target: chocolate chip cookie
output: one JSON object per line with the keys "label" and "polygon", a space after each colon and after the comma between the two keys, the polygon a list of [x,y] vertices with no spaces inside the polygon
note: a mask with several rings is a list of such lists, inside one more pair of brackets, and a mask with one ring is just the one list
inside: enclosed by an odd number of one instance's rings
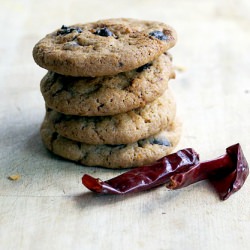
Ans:
{"label": "chocolate chip cookie", "polygon": [[67,139],[51,129],[46,119],[45,119],[40,130],[43,142],[47,148],[55,154],[67,159],[89,166],[100,166],[108,168],[124,168],[140,166],[149,164],[166,155],[172,152],[172,151],[178,142],[180,137],[180,124],[177,122],[173,123],[166,129],[155,135],[131,144],[111,145],[103,144],[105,145],[94,145],[86,144]]}
{"label": "chocolate chip cookie", "polygon": [[164,128],[166,128],[168,124],[174,120],[176,111],[176,107],[174,98],[170,92],[168,89],[165,94],[153,102],[148,104],[143,108],[139,108],[126,113],[122,113],[112,116],[86,117],[65,115],[57,112],[51,109],[47,108],[46,116],[51,128],[64,137],[77,141],[89,144],[129,144],[157,133]]}
{"label": "chocolate chip cookie", "polygon": [[117,74],[121,72],[125,72],[142,66],[155,59],[165,51],[174,46],[176,42],[176,33],[174,29],[168,25],[160,22],[150,21],[145,21],[133,19],[119,18],[121,19],[113,19],[101,20],[96,22],[66,26],[65,25],[46,36],[36,44],[33,50],[33,56],[36,63],[40,66],[51,71],[64,75],[77,76],[90,76],[92,77]]}
{"label": "chocolate chip cookie", "polygon": [[129,71],[117,74],[118,75],[91,78],[89,77],[70,77],[60,75],[53,72],[48,72],[41,81],[41,91],[47,106],[52,109],[64,114],[84,116],[94,116],[113,115],[119,113],[126,112],[143,106],[161,96],[168,86],[168,82],[169,78],[174,78],[174,72],[172,68],[170,55],[165,53],[146,66]]}

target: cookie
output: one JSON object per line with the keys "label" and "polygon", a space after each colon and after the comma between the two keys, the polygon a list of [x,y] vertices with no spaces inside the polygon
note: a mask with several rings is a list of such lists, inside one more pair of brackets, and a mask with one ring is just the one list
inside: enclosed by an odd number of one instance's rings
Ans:
{"label": "cookie", "polygon": [[102,145],[93,145],[77,142],[66,138],[51,130],[47,121],[45,118],[40,131],[43,142],[47,148],[55,154],[69,160],[77,162],[80,164],[88,166],[100,166],[108,168],[122,168],[135,167],[149,164],[172,152],[172,151],[179,141],[180,135],[180,124],[177,122],[173,123],[166,129],[155,135],[131,144],[109,145],[106,144]]}
{"label": "cookie", "polygon": [[157,133],[164,128],[166,128],[168,124],[174,120],[176,111],[176,105],[173,96],[168,89],[165,94],[153,102],[148,104],[143,108],[139,108],[126,113],[122,113],[112,116],[86,117],[64,115],[48,108],[46,114],[47,119],[52,129],[64,137],[89,144],[129,144]]}
{"label": "cookie", "polygon": [[143,68],[135,69],[131,71],[120,73],[114,76],[108,76],[92,78],[84,77],[69,77],[60,75],[52,72],[48,72],[41,81],[41,91],[47,106],[52,109],[64,114],[86,116],[95,116],[112,115],[129,111],[143,106],[161,96],[168,86],[168,81],[170,77],[173,78],[174,74],[171,63],[171,57],[167,54],[162,54],[161,56]]}
{"label": "cookie", "polygon": [[144,21],[132,19],[119,18],[121,19],[112,19],[102,20],[95,22],[83,24],[78,24],[70,26],[64,26],[51,33],[46,36],[36,44],[33,50],[33,56],[36,63],[40,66],[51,71],[64,75],[77,76],[90,76],[92,77],[117,74],[121,72],[129,71],[139,67],[153,60],[165,51],[174,46],[176,42],[176,33],[173,28],[163,23],[152,21]]}

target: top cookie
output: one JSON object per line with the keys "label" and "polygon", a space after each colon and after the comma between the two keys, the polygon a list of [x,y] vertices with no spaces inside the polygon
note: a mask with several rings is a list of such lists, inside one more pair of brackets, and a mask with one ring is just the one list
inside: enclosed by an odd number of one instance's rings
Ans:
{"label": "top cookie", "polygon": [[139,67],[153,60],[167,50],[175,45],[176,41],[176,33],[173,28],[163,23],[152,21],[144,21],[132,19],[119,18],[121,19],[110,19],[84,24],[78,24],[67,27],[63,25],[61,28],[49,34],[35,45],[33,52],[34,59],[39,66],[49,70],[63,75],[78,76],[91,76],[91,77],[117,74],[121,72],[125,72]]}

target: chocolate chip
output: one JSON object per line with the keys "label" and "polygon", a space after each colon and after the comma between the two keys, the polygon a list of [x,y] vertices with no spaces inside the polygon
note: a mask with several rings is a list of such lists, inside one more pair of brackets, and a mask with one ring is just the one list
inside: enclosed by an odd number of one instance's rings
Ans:
{"label": "chocolate chip", "polygon": [[62,25],[61,29],[57,31],[57,35],[65,35],[73,32],[74,31],[78,32],[79,33],[83,32],[82,31],[82,29],[78,27],[70,27],[63,25]]}
{"label": "chocolate chip", "polygon": [[67,50],[71,50],[76,49],[77,46],[78,48],[79,44],[75,41],[70,41],[72,42],[68,42],[64,44],[63,49]]}
{"label": "chocolate chip", "polygon": [[166,146],[170,146],[171,145],[169,141],[165,138],[153,138],[149,140],[151,144],[156,144]]}
{"label": "chocolate chip", "polygon": [[163,31],[159,31],[155,30],[157,31],[153,31],[149,33],[149,35],[154,37],[160,40],[167,40],[168,38],[169,37],[162,32]]}
{"label": "chocolate chip", "polygon": [[113,33],[106,27],[98,29],[93,33],[100,36],[108,37],[109,36],[113,36]]}
{"label": "chocolate chip", "polygon": [[135,70],[137,71],[135,72],[142,72],[142,71],[147,69],[151,67],[153,65],[150,63],[146,63],[148,64],[143,65]]}
{"label": "chocolate chip", "polygon": [[171,146],[171,143],[165,138],[151,138],[147,139],[142,139],[138,141],[138,146],[140,147],[144,147],[144,145],[148,143],[148,142],[153,145],[154,144],[156,144],[166,146]]}

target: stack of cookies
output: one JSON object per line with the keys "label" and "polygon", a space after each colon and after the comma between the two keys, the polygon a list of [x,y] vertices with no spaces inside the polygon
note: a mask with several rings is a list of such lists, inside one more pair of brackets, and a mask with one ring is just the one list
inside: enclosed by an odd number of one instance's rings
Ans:
{"label": "stack of cookies", "polygon": [[176,44],[176,32],[169,26],[159,22],[137,20],[133,19],[108,19],[91,23],[68,26],[63,26],[38,42],[33,49],[33,57],[37,64],[48,71],[41,81],[41,91],[46,104],[46,114],[40,131],[43,142],[49,150],[60,156],[87,166],[100,166],[110,168],[121,168],[134,167],[149,164],[170,153],[176,145],[180,137],[180,127],[175,117],[176,109],[174,98],[168,86],[169,79],[174,78],[170,54],[166,51]]}

